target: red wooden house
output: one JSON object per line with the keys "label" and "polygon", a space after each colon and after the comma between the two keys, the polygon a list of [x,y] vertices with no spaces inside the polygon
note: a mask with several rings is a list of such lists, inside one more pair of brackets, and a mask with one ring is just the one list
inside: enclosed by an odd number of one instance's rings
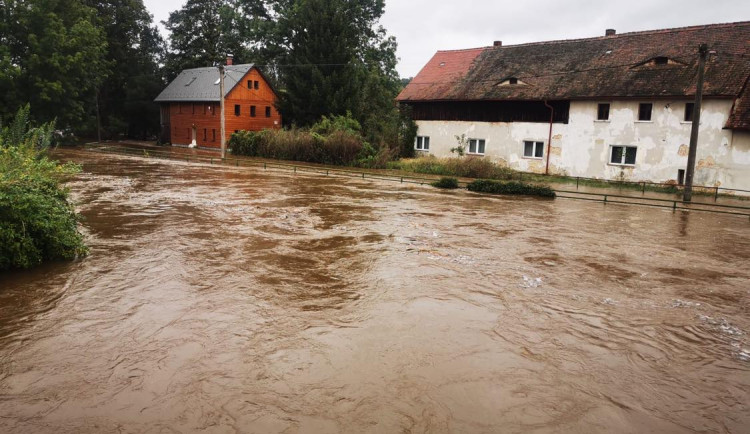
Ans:
{"label": "red wooden house", "polygon": [[[178,145],[220,148],[220,110],[219,71],[218,66],[185,70],[164,89],[154,101],[161,105],[161,141]],[[225,127],[227,142],[234,132],[242,130],[256,131],[281,127],[281,117],[276,108],[277,95],[259,69],[252,64],[232,65],[228,58],[225,75]]]}

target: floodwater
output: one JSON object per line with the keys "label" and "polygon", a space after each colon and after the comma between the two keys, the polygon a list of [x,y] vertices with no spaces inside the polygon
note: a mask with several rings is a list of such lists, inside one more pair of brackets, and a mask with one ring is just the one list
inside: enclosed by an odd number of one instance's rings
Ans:
{"label": "floodwater", "polygon": [[565,200],[508,199],[367,180],[206,166],[60,151],[61,157],[84,163],[84,173],[71,183],[92,255],[75,263],[52,264],[32,271],[0,275],[0,432],[27,433],[206,433],[587,432],[750,432],[750,223],[747,218]]}

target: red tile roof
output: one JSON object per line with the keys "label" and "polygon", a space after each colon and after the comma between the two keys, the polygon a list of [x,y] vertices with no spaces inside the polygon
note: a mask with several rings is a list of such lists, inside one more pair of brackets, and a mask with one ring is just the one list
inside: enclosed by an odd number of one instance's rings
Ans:
{"label": "red tile roof", "polygon": [[745,130],[750,131],[750,77],[749,77],[739,97],[736,101],[727,123],[726,128]]}
{"label": "red tile roof", "polygon": [[[397,99],[402,102],[437,101],[519,100],[668,97],[691,97],[695,92],[698,46],[705,42],[713,53],[707,63],[704,96],[734,98],[739,96],[750,74],[750,22],[731,23],[628,33],[611,36],[481,48],[455,51],[439,51],[401,93]],[[750,123],[750,91],[745,91],[745,97],[736,108],[745,123]],[[509,78],[517,78],[522,83],[514,85],[499,85]],[[668,64],[653,64],[656,57],[667,57]]]}

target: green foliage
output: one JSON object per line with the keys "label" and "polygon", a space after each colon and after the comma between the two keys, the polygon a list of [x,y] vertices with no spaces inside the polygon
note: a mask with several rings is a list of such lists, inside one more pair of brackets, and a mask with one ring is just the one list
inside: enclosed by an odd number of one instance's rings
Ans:
{"label": "green foliage", "polygon": [[494,179],[511,179],[514,173],[512,169],[494,163],[483,158],[437,158],[433,156],[429,156],[411,159],[403,159],[389,163],[388,168],[418,173],[447,176]]}
{"label": "green foliage", "polygon": [[49,260],[71,259],[87,254],[82,235],[77,231],[77,216],[68,200],[68,191],[60,186],[62,181],[80,170],[77,166],[69,164],[61,165],[45,156],[45,152],[51,140],[53,125],[49,124],[39,128],[27,129],[28,111],[28,106],[18,112],[13,125],[0,131],[0,270],[15,268],[28,268]]}
{"label": "green foliage", "polygon": [[490,180],[477,180],[467,184],[467,189],[474,192],[479,192],[495,194],[518,195],[524,195],[544,197],[555,198],[556,196],[555,192],[548,186],[536,185],[513,181],[505,182]]}
{"label": "green foliage", "polygon": [[361,125],[348,115],[346,116],[324,116],[309,129],[295,128],[280,130],[264,130],[259,132],[241,131],[232,135],[229,144],[233,154],[258,157],[336,165],[349,165],[373,168],[382,167],[394,157],[394,152],[388,148],[374,146],[364,140],[359,131]]}
{"label": "green foliage", "polygon": [[468,144],[468,140],[464,133],[460,136],[456,135],[455,137],[457,141],[457,146],[450,149],[450,153],[456,153],[459,157],[463,157],[465,155],[465,151]]}
{"label": "green foliage", "polygon": [[455,189],[459,188],[458,179],[451,177],[443,177],[435,182],[431,183],[431,185],[438,188],[447,189]]}
{"label": "green foliage", "polygon": [[29,103],[37,120],[47,122],[57,119],[57,124],[63,128],[81,126],[87,119],[87,111],[92,107],[96,90],[109,71],[109,65],[105,58],[107,42],[100,28],[96,26],[95,11],[78,0],[36,0],[30,1],[11,0],[0,3],[2,14],[2,30],[0,47],[0,91],[4,96],[0,111],[0,117],[7,118],[11,116],[9,109]]}

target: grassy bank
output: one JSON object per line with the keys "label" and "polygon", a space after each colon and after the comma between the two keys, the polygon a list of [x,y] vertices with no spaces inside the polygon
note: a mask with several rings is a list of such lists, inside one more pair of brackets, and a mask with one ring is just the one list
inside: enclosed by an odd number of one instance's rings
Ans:
{"label": "grassy bank", "polygon": [[68,177],[78,172],[80,168],[71,164],[62,165],[48,158],[45,153],[51,143],[53,127],[49,124],[38,128],[28,130],[28,107],[19,111],[13,124],[0,132],[0,270],[31,267],[46,261],[73,259],[88,253],[77,227],[78,218],[69,200],[68,191],[60,184]]}

